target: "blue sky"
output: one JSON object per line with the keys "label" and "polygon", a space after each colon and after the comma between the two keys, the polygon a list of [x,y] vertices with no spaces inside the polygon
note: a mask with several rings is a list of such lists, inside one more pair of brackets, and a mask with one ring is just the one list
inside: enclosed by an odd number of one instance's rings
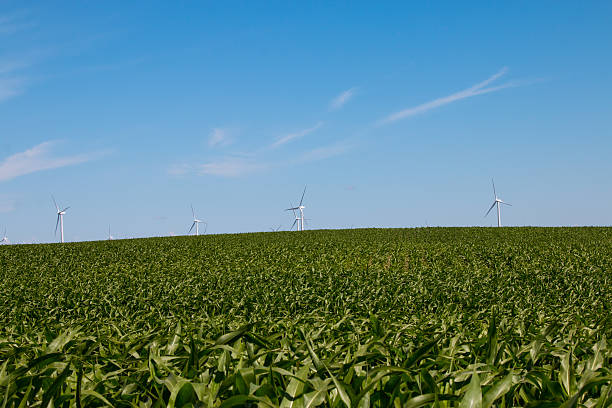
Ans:
{"label": "blue sky", "polygon": [[311,228],[495,225],[495,216],[482,217],[493,199],[490,180],[494,176],[500,197],[514,205],[503,209],[502,220],[505,225],[612,225],[612,125],[612,34],[610,2],[513,2],[508,4],[444,2],[351,3],[313,2],[35,2],[0,1],[0,228],[6,227],[11,242],[54,242],[55,213],[51,193],[62,206],[71,206],[65,218],[66,241],[104,239],[110,223],[114,237],[132,237],[186,234],[191,222],[191,203],[212,233],[260,231],[292,224],[292,216],[282,210],[296,201],[307,183],[305,205]]}

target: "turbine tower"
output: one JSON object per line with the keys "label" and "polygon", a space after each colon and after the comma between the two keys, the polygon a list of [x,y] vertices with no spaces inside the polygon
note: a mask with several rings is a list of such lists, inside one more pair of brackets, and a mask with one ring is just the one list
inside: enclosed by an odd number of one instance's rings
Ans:
{"label": "turbine tower", "polygon": [[[301,199],[298,206],[296,207],[292,207],[285,210],[285,211],[289,211],[290,210],[294,212],[295,220],[293,225],[291,228],[297,223],[297,230],[300,231],[304,231],[304,210],[305,206],[303,205],[303,201],[306,189],[305,185]],[[299,211],[299,215],[295,214],[297,209]]]}
{"label": "turbine tower", "polygon": [[55,235],[57,235],[57,231],[58,225],[60,225],[61,235],[61,243],[64,243],[64,234],[63,217],[65,214],[67,209],[71,207],[67,207],[61,210],[60,209],[54,197],[52,196],[53,201],[55,205],[57,212],[57,218],[55,231]]}
{"label": "turbine tower", "polygon": [[114,238],[111,234],[111,228],[109,224],[108,233],[108,239],[109,241],[114,239]]}
{"label": "turbine tower", "polygon": [[[195,225],[196,232],[195,230],[195,235],[198,236],[199,234],[199,223],[204,223],[207,228],[207,223],[204,221],[200,220],[195,216],[195,212],[194,211],[193,206],[191,206],[193,218],[193,222],[190,229],[189,228],[189,232],[190,234],[193,229]],[[205,230],[204,234],[206,232],[206,228]]]}
{"label": "turbine tower", "polygon": [[511,206],[511,204],[505,202],[498,197],[496,193],[495,185],[493,179],[492,180],[493,189],[494,195],[494,201],[493,203],[485,215],[485,217],[490,213],[493,208],[493,207],[497,206],[497,215],[498,227],[501,227],[501,209],[500,204]]}
{"label": "turbine tower", "polygon": [[300,229],[300,224],[301,220],[299,216],[296,212],[296,207],[293,207],[292,201],[291,203],[290,201],[291,208],[290,208],[285,211],[292,210],[293,212],[294,218],[294,222],[291,226],[289,231],[292,231],[293,229],[296,225],[297,223],[297,229],[295,230],[299,231]]}
{"label": "turbine tower", "polygon": [[0,244],[9,244],[9,241],[6,234],[6,228],[5,228],[2,239],[0,240]]}

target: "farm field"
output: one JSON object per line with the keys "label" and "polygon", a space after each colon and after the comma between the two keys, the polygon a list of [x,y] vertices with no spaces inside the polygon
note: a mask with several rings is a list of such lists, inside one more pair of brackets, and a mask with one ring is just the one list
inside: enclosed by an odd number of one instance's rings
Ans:
{"label": "farm field", "polygon": [[612,228],[425,228],[421,229],[364,229],[219,235],[0,247],[0,405],[8,407],[94,407],[221,407],[240,406],[283,407],[424,407],[612,407]]}

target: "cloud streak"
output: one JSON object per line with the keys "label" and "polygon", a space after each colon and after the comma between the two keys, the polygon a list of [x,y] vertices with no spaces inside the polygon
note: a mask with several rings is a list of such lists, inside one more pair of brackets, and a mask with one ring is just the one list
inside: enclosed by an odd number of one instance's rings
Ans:
{"label": "cloud streak", "polygon": [[483,81],[471,87],[444,97],[439,98],[423,104],[396,112],[389,115],[377,123],[381,125],[387,124],[413,116],[424,113],[428,111],[457,101],[475,96],[499,91],[505,89],[519,86],[525,84],[522,82],[514,81],[496,86],[487,86],[504,75],[509,70],[504,66],[500,71]]}
{"label": "cloud streak", "polygon": [[323,122],[319,122],[312,127],[295,132],[282,137],[278,139],[273,143],[270,146],[271,149],[277,148],[283,145],[303,137],[309,134],[314,132],[323,126]]}
{"label": "cloud streak", "polygon": [[329,110],[335,110],[339,109],[343,106],[351,99],[352,99],[355,94],[358,88],[354,87],[353,87],[341,93],[330,102],[329,106]]}
{"label": "cloud streak", "polygon": [[94,159],[100,155],[99,153],[91,154],[83,154],[68,156],[52,156],[51,151],[56,142],[48,141],[35,146],[23,152],[17,153],[4,159],[0,164],[0,182],[7,181],[18,177],[36,172],[64,167],[83,163]]}
{"label": "cloud streak", "polygon": [[352,146],[345,142],[340,142],[334,144],[313,149],[304,153],[299,157],[298,162],[303,163],[322,160],[337,156],[346,153]]}

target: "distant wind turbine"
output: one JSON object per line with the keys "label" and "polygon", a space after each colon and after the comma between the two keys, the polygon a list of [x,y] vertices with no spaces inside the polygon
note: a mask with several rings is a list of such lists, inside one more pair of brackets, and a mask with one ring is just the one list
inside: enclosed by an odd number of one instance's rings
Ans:
{"label": "distant wind turbine", "polygon": [[[303,201],[306,189],[306,186],[305,186],[301,199],[298,206],[296,207],[292,207],[285,210],[285,211],[289,211],[289,210],[293,211],[295,218],[295,220],[291,228],[292,229],[296,224],[297,222],[297,230],[300,231],[304,231],[304,211],[305,206],[303,205]],[[299,211],[299,215],[295,214],[297,209]]]}
{"label": "distant wind turbine", "polygon": [[8,244],[10,243],[7,237],[6,232],[7,231],[6,228],[5,228],[2,239],[0,240],[0,244]]}
{"label": "distant wind turbine", "polygon": [[[204,221],[200,220],[196,217],[195,212],[193,208],[193,206],[191,206],[193,218],[193,222],[190,229],[189,228],[189,232],[190,234],[194,227],[196,228],[195,235],[198,236],[199,234],[199,223],[204,223],[206,228],[207,228],[207,223]],[[206,233],[206,229],[205,228],[204,235]]]}
{"label": "distant wind turbine", "polygon": [[108,233],[108,239],[109,241],[114,239],[114,238],[111,234],[111,228],[109,224]]}
{"label": "distant wind turbine", "polygon": [[270,228],[271,232],[278,232],[282,226],[283,225],[280,225],[276,228]]}
{"label": "distant wind turbine", "polygon": [[57,231],[58,225],[60,225],[61,235],[61,243],[64,243],[64,234],[63,217],[65,214],[67,209],[71,207],[67,207],[61,210],[60,209],[54,197],[52,196],[53,201],[55,205],[57,212],[57,218],[55,231],[55,235],[57,235]]}
{"label": "distant wind turbine", "polygon": [[294,222],[291,226],[289,231],[292,231],[293,229],[296,225],[297,223],[297,229],[295,230],[299,231],[300,229],[300,224],[301,220],[299,216],[296,212],[294,207],[293,206],[292,202],[290,202],[290,204],[291,208],[286,210],[292,210],[293,212],[294,218]]}
{"label": "distant wind turbine", "polygon": [[494,201],[493,203],[485,215],[485,217],[490,213],[493,208],[493,207],[497,206],[497,217],[498,227],[501,227],[501,211],[500,204],[511,206],[511,204],[505,202],[498,197],[496,193],[495,185],[493,180],[492,178],[492,182],[494,194]]}

